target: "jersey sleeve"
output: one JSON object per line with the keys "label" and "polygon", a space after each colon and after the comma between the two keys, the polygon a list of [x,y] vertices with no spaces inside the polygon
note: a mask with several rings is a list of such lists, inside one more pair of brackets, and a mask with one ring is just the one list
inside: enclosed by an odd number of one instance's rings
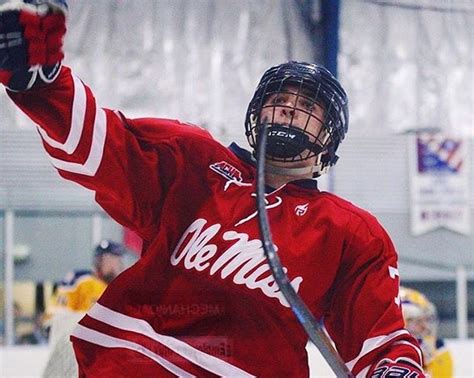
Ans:
{"label": "jersey sleeve", "polygon": [[417,341],[405,330],[398,296],[399,284],[399,277],[397,265],[397,256],[391,241],[386,233],[374,218],[364,219],[354,216],[349,227],[349,235],[343,253],[341,264],[336,281],[337,285],[331,295],[330,313],[325,316],[324,323],[341,356],[355,376],[363,376],[376,377],[391,373],[401,376],[422,376],[422,356]]}
{"label": "jersey sleeve", "polygon": [[135,120],[127,120],[121,113],[100,107],[97,103],[90,88],[71,72],[69,68],[63,67],[59,76],[52,84],[25,92],[7,92],[14,102],[36,125],[46,151],[52,164],[63,178],[74,181],[95,192],[95,198],[99,205],[119,223],[135,231],[146,241],[155,230],[165,194],[184,159],[175,159],[172,153],[159,155],[156,146],[157,140],[150,140],[147,136],[153,134],[155,139],[166,141],[182,130],[193,129],[184,125],[180,128],[177,121],[150,119],[139,122]]}

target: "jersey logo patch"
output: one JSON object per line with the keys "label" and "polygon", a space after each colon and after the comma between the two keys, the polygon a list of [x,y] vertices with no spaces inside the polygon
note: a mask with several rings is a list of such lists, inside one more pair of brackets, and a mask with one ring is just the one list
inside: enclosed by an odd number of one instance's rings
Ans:
{"label": "jersey logo patch", "polygon": [[229,163],[225,161],[220,161],[222,162],[217,162],[210,165],[209,167],[214,171],[229,180],[234,181],[241,182],[243,181],[241,171],[236,168]]}
{"label": "jersey logo patch", "polygon": [[308,209],[309,202],[305,204],[296,206],[295,209],[295,213],[297,216],[301,216],[305,215]]}

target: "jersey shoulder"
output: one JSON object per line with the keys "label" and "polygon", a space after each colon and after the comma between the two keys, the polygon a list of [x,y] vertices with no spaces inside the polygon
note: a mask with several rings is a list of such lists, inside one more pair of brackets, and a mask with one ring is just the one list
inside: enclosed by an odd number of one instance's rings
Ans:
{"label": "jersey shoulder", "polygon": [[58,285],[59,287],[67,289],[67,288],[71,288],[75,286],[80,282],[85,281],[83,280],[94,278],[93,276],[93,272],[90,270],[75,270],[67,273],[63,280],[60,281]]}
{"label": "jersey shoulder", "polygon": [[370,228],[375,232],[379,231],[383,232],[383,228],[375,216],[368,211],[339,196],[329,192],[321,191],[319,198],[323,200],[325,209],[330,213],[349,220],[350,222],[359,226],[365,226]]}
{"label": "jersey shoulder", "polygon": [[106,288],[106,283],[94,275],[92,271],[88,270],[77,270],[69,273],[65,278],[58,286],[56,292],[53,297],[53,312],[63,309],[74,311],[86,311],[94,304]]}
{"label": "jersey shoulder", "polygon": [[136,138],[143,148],[147,148],[159,150],[163,153],[163,148],[168,150],[173,154],[177,153],[185,155],[192,158],[199,156],[205,161],[204,157],[209,156],[210,160],[214,156],[225,156],[229,158],[233,155],[228,148],[215,139],[208,130],[194,124],[177,120],[160,118],[147,118],[127,119],[120,114],[126,127]]}
{"label": "jersey shoulder", "polygon": [[356,254],[367,258],[370,256],[377,256],[383,253],[388,258],[393,258],[396,254],[395,248],[389,235],[377,218],[373,214],[334,194],[326,192],[320,192],[321,207],[334,228],[336,230],[345,235],[346,242],[346,246]]}
{"label": "jersey shoulder", "polygon": [[138,138],[151,144],[157,144],[175,138],[186,138],[191,140],[195,139],[206,140],[218,143],[207,130],[197,125],[177,120],[161,118],[144,118],[126,119],[120,112],[119,114],[127,128]]}
{"label": "jersey shoulder", "polygon": [[58,286],[58,292],[77,292],[77,293],[86,291],[99,291],[103,290],[106,286],[105,282],[95,276],[91,270],[76,270],[78,271],[73,271],[67,274],[65,278]]}

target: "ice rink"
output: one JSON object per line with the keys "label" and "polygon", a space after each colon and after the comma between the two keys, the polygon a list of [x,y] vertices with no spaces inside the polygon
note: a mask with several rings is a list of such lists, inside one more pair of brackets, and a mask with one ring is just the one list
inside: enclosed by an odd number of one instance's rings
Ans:
{"label": "ice rink", "polygon": [[[41,373],[47,361],[49,350],[48,346],[16,346],[18,347],[0,348],[0,376],[5,378],[16,377],[41,377]],[[470,377],[474,377],[474,339],[467,340],[447,339],[447,344],[451,351],[454,359],[455,368],[454,377],[459,378]],[[319,353],[314,346],[310,345],[308,349],[310,360],[310,369],[312,377],[333,377],[334,375]]]}
{"label": "ice rink", "polygon": [[[474,0],[100,0],[0,0],[0,377],[71,376],[61,364],[60,373],[50,373],[50,366],[75,360],[68,355],[70,329],[95,302],[98,310],[88,317],[79,336],[96,373],[104,364],[101,346],[111,347],[118,363],[107,362],[120,375],[139,375],[140,357],[150,364],[151,339],[157,346],[155,363],[180,376],[191,365],[190,375],[205,371],[232,376],[248,366],[253,375],[278,377],[306,373],[304,342],[291,328],[308,322],[285,294],[280,271],[319,323],[326,324],[341,353],[349,360],[360,353],[355,372],[407,354],[404,346],[412,340],[401,331],[403,314],[406,329],[423,342],[444,338],[454,361],[454,378],[474,376]],[[105,241],[124,245],[128,252],[109,274],[97,249]],[[307,344],[310,377],[336,376],[314,345]],[[236,352],[215,359],[205,338],[226,337]],[[85,275],[92,284],[80,309],[71,306]],[[427,297],[404,298],[401,292],[414,289]],[[138,361],[120,356],[131,344]],[[268,209],[271,222],[266,228],[257,222]],[[113,282],[118,274],[142,258],[138,264]],[[51,353],[55,339],[65,340]],[[99,300],[100,294],[110,282],[108,293]],[[232,363],[228,370],[211,370]],[[286,316],[292,308],[297,318]]]}

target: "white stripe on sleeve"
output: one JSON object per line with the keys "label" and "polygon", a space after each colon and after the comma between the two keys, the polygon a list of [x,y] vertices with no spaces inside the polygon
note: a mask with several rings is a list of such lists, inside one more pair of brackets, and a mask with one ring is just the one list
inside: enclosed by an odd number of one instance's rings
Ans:
{"label": "white stripe on sleeve", "polygon": [[79,143],[84,127],[84,123],[86,111],[86,92],[84,84],[75,76],[73,74],[74,92],[74,96],[72,110],[72,115],[70,129],[68,136],[65,142],[61,143],[51,138],[44,129],[38,126],[38,131],[45,142],[52,147],[62,150],[68,154],[72,154],[76,149]]}
{"label": "white stripe on sleeve", "polygon": [[346,364],[351,371],[353,368],[360,359],[369,353],[374,350],[393,339],[401,335],[408,334],[410,333],[405,330],[398,330],[388,335],[384,335],[371,338],[366,340],[363,344],[362,349],[358,356]]}
{"label": "white stripe on sleeve", "polygon": [[89,310],[88,315],[93,318],[116,328],[141,334],[164,345],[183,357],[201,367],[219,376],[246,377],[254,377],[254,376],[239,368],[227,362],[205,353],[178,339],[166,335],[162,335],[156,332],[149,323],[142,319],[131,317],[112,310],[105,307],[97,303]]}
{"label": "white stripe on sleeve", "polygon": [[189,373],[146,348],[136,343],[110,336],[87,328],[79,324],[72,333],[72,335],[80,339],[108,348],[123,348],[135,351],[148,357],[156,362],[167,370],[179,377],[196,377]]}
{"label": "white stripe on sleeve", "polygon": [[96,110],[91,149],[89,155],[84,164],[69,162],[54,158],[50,155],[50,159],[53,165],[58,169],[74,173],[82,174],[88,176],[94,176],[96,173],[102,160],[107,130],[106,112],[102,108],[97,108]]}
{"label": "white stripe on sleeve", "polygon": [[356,375],[356,378],[366,378],[367,376],[368,371],[369,371],[371,366],[370,365],[368,366],[359,372],[360,373]]}

